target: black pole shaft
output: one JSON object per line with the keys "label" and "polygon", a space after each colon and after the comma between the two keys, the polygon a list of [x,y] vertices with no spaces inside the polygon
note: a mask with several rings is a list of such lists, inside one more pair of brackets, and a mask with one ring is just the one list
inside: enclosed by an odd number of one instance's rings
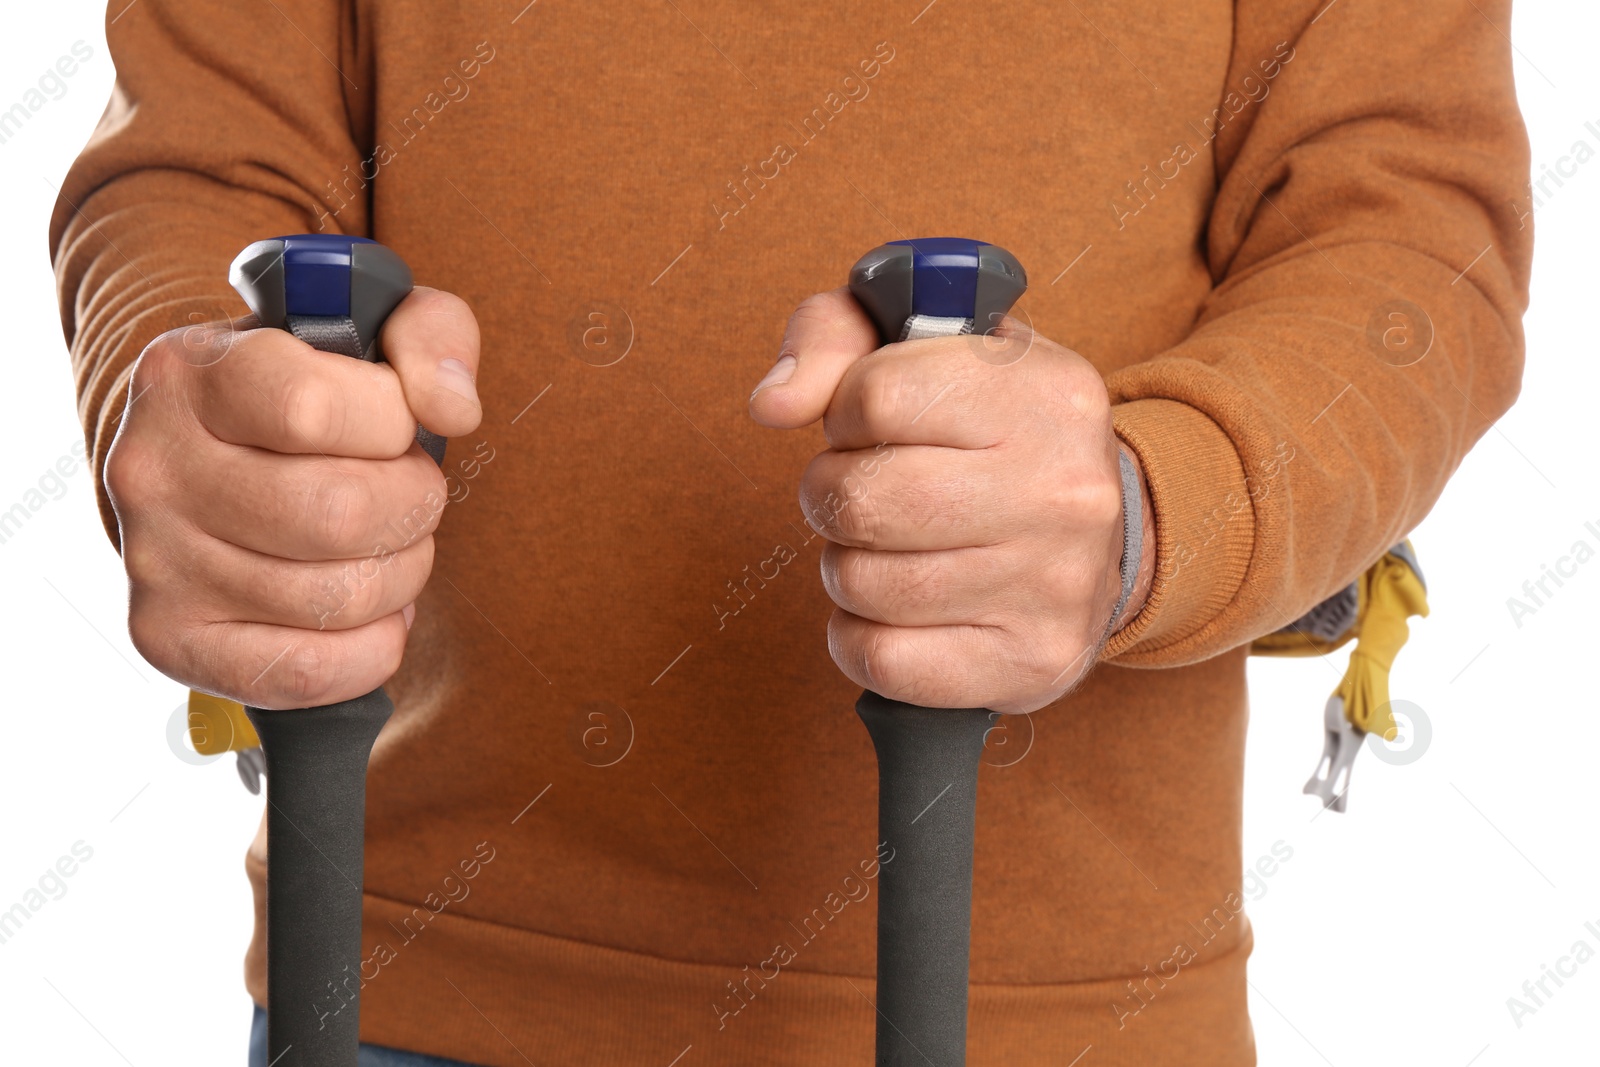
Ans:
{"label": "black pole shaft", "polygon": [[393,707],[382,689],[340,704],[302,710],[245,709],[261,740],[267,766],[268,834],[267,927],[268,953],[268,1061],[276,1067],[352,1067],[358,1057],[365,788],[367,764],[372,745]]}
{"label": "black pole shaft", "polygon": [[879,766],[879,842],[887,861],[880,863],[877,930],[876,1059],[877,1067],[961,1067],[965,1062],[973,856],[978,768],[993,713],[985,709],[932,709],[891,701],[867,690],[858,701],[857,711],[873,739]]}

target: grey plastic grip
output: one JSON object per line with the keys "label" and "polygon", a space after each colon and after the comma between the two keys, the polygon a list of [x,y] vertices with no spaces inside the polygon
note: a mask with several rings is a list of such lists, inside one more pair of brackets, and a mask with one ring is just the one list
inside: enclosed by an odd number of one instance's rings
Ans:
{"label": "grey plastic grip", "polygon": [[1025,291],[1027,286],[1026,272],[1013,254],[999,246],[986,245],[979,252],[980,263],[974,312],[974,333],[987,334],[999,327],[1002,320]]}
{"label": "grey plastic grip", "polygon": [[[383,358],[376,346],[384,320],[414,287],[413,276],[407,264],[389,247],[376,243],[357,243],[350,245],[350,268],[349,317],[362,341],[362,359],[375,362]],[[266,328],[287,329],[284,253],[285,238],[271,238],[252,243],[237,256],[230,266],[229,281]]]}
{"label": "grey plastic grip", "polygon": [[874,249],[859,259],[850,272],[849,284],[852,294],[877,327],[880,338],[886,344],[900,339],[904,323],[912,316],[913,247],[902,244],[886,244]]}
{"label": "grey plastic grip", "polygon": [[[913,314],[913,287],[915,250],[912,244],[894,242],[879,246],[861,257],[852,268],[848,281],[852,294],[868,313],[885,344],[899,340],[906,322]],[[999,246],[981,245],[978,250],[978,266],[975,297],[969,316],[974,320],[973,332],[980,334],[992,332],[1027,288],[1026,272],[1013,254]]]}

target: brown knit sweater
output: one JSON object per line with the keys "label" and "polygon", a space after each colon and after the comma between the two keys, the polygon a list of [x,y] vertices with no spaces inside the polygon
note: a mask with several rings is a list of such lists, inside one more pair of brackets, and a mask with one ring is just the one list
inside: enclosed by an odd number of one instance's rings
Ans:
{"label": "brown knit sweater", "polygon": [[[1252,934],[1239,897],[1246,646],[1347,584],[1423,518],[1467,450],[1517,395],[1531,238],[1521,216],[1528,151],[1512,88],[1508,4],[1325,0],[812,3],[349,0],[142,0],[108,27],[118,86],[100,127],[67,178],[51,231],[62,304],[93,459],[102,464],[122,410],[129,363],[161,331],[245,311],[224,280],[231,256],[258,237],[323,229],[371,235],[403,254],[420,282],[464,296],[483,324],[482,429],[450,445],[451,503],[369,778],[364,1039],[489,1065],[864,1064],[871,1058],[875,852],[874,755],[823,640],[828,606],[795,487],[822,434],[763,431],[746,417],[747,393],[774,360],[786,316],[805,295],[839,285],[858,254],[888,239],[950,234],[1002,244],[1032,272],[1021,313],[1105,373],[1120,433],[1145,465],[1157,514],[1158,577],[1149,603],[1077,693],[1013,726],[982,772],[974,894],[970,1058],[974,1067],[1084,1064],[1253,1064],[1244,975]],[[1384,329],[1426,330],[1426,356],[1395,359]],[[259,917],[245,975],[257,1000],[266,995]],[[266,855],[258,838],[246,864],[260,903]]]}

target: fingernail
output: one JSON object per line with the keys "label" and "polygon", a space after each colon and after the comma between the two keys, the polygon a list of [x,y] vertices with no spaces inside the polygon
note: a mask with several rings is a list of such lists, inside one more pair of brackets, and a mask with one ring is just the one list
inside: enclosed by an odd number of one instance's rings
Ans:
{"label": "fingernail", "polygon": [[797,360],[794,356],[786,354],[781,356],[752,392],[752,396],[763,389],[773,386],[787,383],[792,376],[797,364]]}
{"label": "fingernail", "polygon": [[416,607],[414,601],[402,607],[402,615],[407,630],[411,629],[416,613]]}
{"label": "fingernail", "polygon": [[450,358],[439,363],[436,372],[436,380],[439,385],[471,400],[477,401],[476,387],[466,364],[458,359]]}

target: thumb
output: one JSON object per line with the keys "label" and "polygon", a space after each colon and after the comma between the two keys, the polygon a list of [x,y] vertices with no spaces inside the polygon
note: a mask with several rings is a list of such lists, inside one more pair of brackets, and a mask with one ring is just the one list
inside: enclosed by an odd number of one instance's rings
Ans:
{"label": "thumb", "polygon": [[828,410],[836,388],[850,366],[880,346],[877,329],[845,286],[835,290],[810,297],[799,306],[789,320],[777,362],[757,386],[749,401],[749,413],[760,425],[783,429],[799,428],[815,422]]}
{"label": "thumb", "polygon": [[459,437],[474,430],[481,420],[482,410],[475,384],[479,366],[480,336],[477,322],[469,306],[456,295],[425,287],[417,287],[397,306],[384,325],[380,335],[383,355],[399,375],[407,404],[416,420],[433,433],[446,437]]}

